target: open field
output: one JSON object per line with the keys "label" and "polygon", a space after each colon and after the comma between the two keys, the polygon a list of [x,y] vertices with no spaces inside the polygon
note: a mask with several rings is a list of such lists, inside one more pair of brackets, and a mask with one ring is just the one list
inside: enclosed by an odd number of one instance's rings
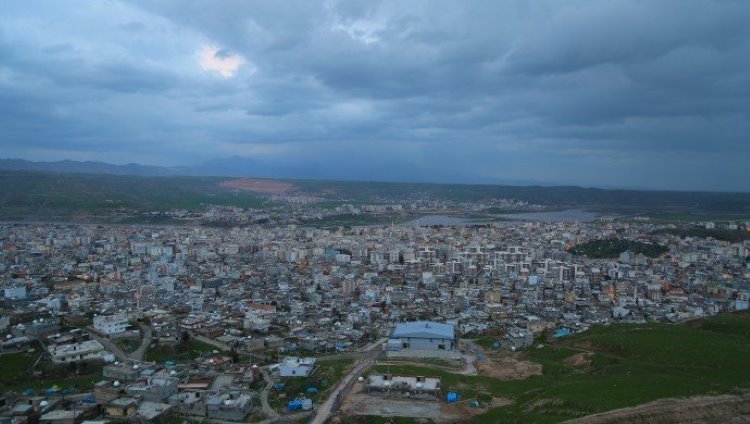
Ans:
{"label": "open field", "polygon": [[46,372],[39,376],[33,376],[31,367],[40,355],[38,347],[33,353],[26,352],[10,353],[5,353],[0,356],[0,394],[10,391],[21,392],[27,389],[31,389],[38,393],[45,389],[55,386],[61,389],[75,388],[79,391],[91,390],[96,382],[101,380],[101,373],[100,368],[94,367],[82,375],[63,376],[69,372],[64,366],[55,367],[53,373]]}
{"label": "open field", "polygon": [[177,361],[197,358],[203,354],[209,354],[218,349],[211,345],[191,338],[188,346],[183,348],[178,345],[153,345],[148,348],[145,355],[145,361],[163,362],[169,360]]}
{"label": "open field", "polygon": [[410,366],[376,366],[375,371],[406,375],[438,376],[442,378],[443,393],[456,390],[465,399],[478,399],[483,405],[495,397],[512,398],[515,402],[507,407],[489,408],[472,420],[479,422],[558,422],[624,407],[633,406],[664,398],[722,394],[750,388],[750,367],[746,366],[750,353],[750,313],[722,315],[682,324],[626,324],[595,328],[588,332],[563,339],[555,344],[532,349],[525,353],[525,359],[543,365],[543,373],[524,380],[505,381],[485,376],[465,376],[426,367]]}

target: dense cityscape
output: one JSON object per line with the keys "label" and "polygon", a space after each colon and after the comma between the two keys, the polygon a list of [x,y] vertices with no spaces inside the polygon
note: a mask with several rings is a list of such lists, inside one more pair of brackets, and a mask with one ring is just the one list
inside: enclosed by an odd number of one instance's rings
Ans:
{"label": "dense cityscape", "polygon": [[[260,216],[271,222],[290,218],[267,211],[209,207],[188,225],[0,224],[0,277],[4,294],[0,321],[3,355],[33,355],[37,362],[25,365],[35,379],[5,380],[4,389],[29,398],[2,414],[7,417],[38,417],[43,422],[79,421],[100,416],[152,420],[174,415],[232,421],[302,419],[325,420],[338,413],[356,416],[378,412],[377,395],[371,401],[355,398],[362,385],[379,393],[389,375],[365,370],[375,361],[403,361],[407,358],[430,358],[439,368],[472,375],[523,378],[540,373],[540,365],[524,360],[523,351],[597,327],[618,323],[681,322],[723,313],[747,310],[750,297],[750,241],[680,236],[675,225],[653,223],[646,217],[589,216],[542,214],[544,221],[527,220],[424,225],[418,222],[329,227],[297,225],[208,226],[213,222],[236,222],[239,216]],[[459,213],[485,210],[491,205],[529,209],[529,205],[508,198],[479,204],[425,205],[423,211]],[[336,207],[332,213],[387,214],[392,221],[416,203]],[[408,392],[413,398],[442,399],[439,377],[428,391],[412,376],[401,376],[399,395]],[[745,233],[749,222],[696,222],[697,229]],[[412,416],[450,420],[462,413],[432,408],[433,412],[411,412]],[[81,404],[74,410],[42,396],[64,392]],[[426,215],[422,222],[439,222],[452,216]]]}
{"label": "dense cityscape", "polygon": [[0,424],[644,424],[750,424],[750,177],[750,1],[680,0],[638,1],[610,0],[255,0],[5,0],[0,7]]}

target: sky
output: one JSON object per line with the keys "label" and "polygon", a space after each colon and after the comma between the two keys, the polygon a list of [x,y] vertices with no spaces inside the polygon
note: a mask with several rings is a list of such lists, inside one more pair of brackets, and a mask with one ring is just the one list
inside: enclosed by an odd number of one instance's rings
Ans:
{"label": "sky", "polygon": [[632,0],[312,1],[181,0],[105,1],[8,0],[0,12],[0,157],[47,161],[67,159],[186,167],[228,158],[304,174],[291,176],[442,182],[536,182],[548,184],[690,190],[750,191],[750,1]]}

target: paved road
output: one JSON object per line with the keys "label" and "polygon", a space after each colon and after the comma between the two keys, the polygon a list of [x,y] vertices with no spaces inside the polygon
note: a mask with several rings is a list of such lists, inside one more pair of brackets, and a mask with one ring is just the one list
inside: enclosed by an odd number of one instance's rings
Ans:
{"label": "paved road", "polygon": [[380,352],[379,348],[384,341],[381,339],[363,348],[368,352],[346,376],[341,381],[334,391],[328,397],[325,402],[318,407],[315,417],[310,422],[310,424],[321,424],[325,423],[331,418],[333,406],[339,396],[342,400],[346,395],[345,390],[349,390],[351,387],[350,383],[362,374],[364,370],[375,364],[375,359]]}
{"label": "paved road", "polygon": [[87,333],[94,339],[98,341],[111,353],[120,361],[125,361],[129,359],[128,354],[125,352],[117,345],[107,338],[101,336],[95,332],[88,329],[86,329]]}
{"label": "paved road", "polygon": [[100,335],[92,330],[86,329],[87,333],[93,338],[98,341],[120,361],[133,360],[139,361],[143,360],[144,355],[152,340],[152,332],[150,326],[140,325],[143,334],[143,338],[140,346],[133,352],[129,353],[122,350],[118,345],[107,338]]}
{"label": "paved road", "polygon": [[343,378],[337,388],[331,393],[326,401],[321,405],[319,407],[313,420],[310,421],[310,424],[321,424],[326,423],[331,416],[334,403],[339,394],[342,398],[347,394],[342,391],[349,388],[349,383],[361,375],[364,370],[374,364],[374,359],[375,355],[370,355],[368,358],[358,363],[356,367],[348,374]]}
{"label": "paved road", "polygon": [[140,325],[143,337],[141,344],[135,351],[130,353],[129,356],[133,359],[139,360],[143,360],[146,351],[150,345],[152,341],[152,328],[148,325]]}
{"label": "paved road", "polygon": [[387,337],[383,337],[361,348],[356,350],[356,352],[369,352],[376,349],[380,348],[383,344],[387,342],[388,338]]}

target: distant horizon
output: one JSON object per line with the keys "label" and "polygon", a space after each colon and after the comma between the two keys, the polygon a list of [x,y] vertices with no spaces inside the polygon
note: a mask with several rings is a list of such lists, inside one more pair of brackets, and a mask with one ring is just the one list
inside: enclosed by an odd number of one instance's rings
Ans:
{"label": "distant horizon", "polygon": [[242,168],[247,161],[270,177],[293,174],[306,178],[497,183],[508,181],[561,185],[692,191],[749,192],[750,119],[750,2],[695,0],[648,2],[573,0],[528,2],[515,0],[427,1],[290,0],[284,3],[248,2],[111,0],[107,2],[30,0],[5,4],[0,19],[0,153],[33,161],[69,160],[151,164],[166,167]]}
{"label": "distant horizon", "polygon": [[[238,178],[280,180],[310,180],[350,182],[408,184],[462,185],[524,187],[540,187],[557,188],[572,187],[576,188],[621,191],[704,193],[743,194],[750,193],[750,191],[733,191],[657,188],[641,187],[587,185],[532,181],[524,182],[502,181],[498,182],[486,181],[452,181],[418,180],[369,179],[341,177],[289,176],[268,176],[260,174],[255,174],[250,171],[242,174],[236,173],[224,173],[218,172],[214,174],[194,171],[199,167],[185,166],[164,166],[132,162],[122,163],[107,162],[91,160],[83,161],[78,161],[70,159],[63,159],[55,161],[33,161],[21,158],[8,158],[0,157],[0,170],[27,172],[58,173],[67,174],[98,174],[143,177],[195,177]],[[150,168],[173,172],[160,174],[150,173],[128,173],[122,170],[118,172],[97,171],[93,169],[85,170],[35,169],[31,167],[24,167],[12,168],[6,167],[5,161],[18,161],[27,163],[31,165],[51,165],[67,163],[81,165],[92,164],[115,167],[141,167],[145,169]]]}

